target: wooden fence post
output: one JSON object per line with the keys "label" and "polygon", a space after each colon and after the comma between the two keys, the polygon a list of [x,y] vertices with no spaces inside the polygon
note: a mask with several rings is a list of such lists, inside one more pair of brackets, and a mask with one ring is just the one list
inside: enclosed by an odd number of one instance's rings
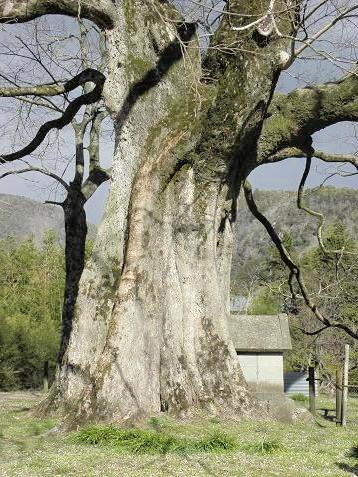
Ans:
{"label": "wooden fence post", "polygon": [[315,368],[311,366],[310,366],[308,370],[309,372],[309,379],[308,377],[309,383],[309,409],[312,414],[315,415],[316,411],[315,400]]}
{"label": "wooden fence post", "polygon": [[318,397],[319,397],[320,386],[319,371],[318,365],[315,369],[315,396]]}
{"label": "wooden fence post", "polygon": [[342,420],[342,377],[343,377],[342,373],[342,369],[340,369],[336,371],[336,421],[337,425],[341,425],[342,423],[341,418]]}
{"label": "wooden fence post", "polygon": [[342,426],[346,426],[347,420],[347,411],[348,389],[348,384],[349,362],[349,345],[347,344],[346,343],[345,348],[344,366],[343,377],[343,384],[342,403],[342,407],[341,418]]}
{"label": "wooden fence post", "polygon": [[43,374],[43,389],[44,393],[47,393],[48,391],[48,387],[49,369],[49,363],[47,359],[44,363]]}

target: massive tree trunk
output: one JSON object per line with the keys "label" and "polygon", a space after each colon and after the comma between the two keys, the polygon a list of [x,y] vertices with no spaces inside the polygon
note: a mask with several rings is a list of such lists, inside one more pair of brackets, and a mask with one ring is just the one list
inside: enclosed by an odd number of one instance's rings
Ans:
{"label": "massive tree trunk", "polygon": [[[278,46],[260,45],[256,38],[248,37],[234,54],[213,49],[206,56],[204,67],[210,83],[201,82],[202,72],[194,25],[183,23],[168,5],[157,4],[157,11],[139,1],[124,3],[116,25],[108,34],[110,65],[105,90],[107,105],[116,117],[116,147],[111,188],[104,220],[101,225],[92,258],[82,277],[71,339],[48,403],[51,407],[64,407],[72,420],[102,419],[119,422],[163,411],[179,413],[200,409],[239,415],[251,414],[254,402],[246,387],[226,325],[229,308],[229,288],[233,226],[236,219],[236,202],[241,181],[255,165],[257,142],[279,71]],[[216,36],[217,46],[236,40],[236,34],[224,23]],[[177,23],[166,23],[160,16],[177,19]],[[254,11],[240,3],[236,8]],[[261,56],[250,53],[260,49]]]}
{"label": "massive tree trunk", "polygon": [[[62,408],[73,422],[96,419],[119,422],[163,411],[189,414],[197,409],[218,413],[245,415],[252,413],[254,402],[247,389],[227,328],[231,255],[237,198],[241,182],[257,163],[257,145],[281,66],[281,48],[286,42],[279,37],[268,39],[255,30],[240,35],[232,29],[231,17],[224,17],[202,65],[194,24],[185,24],[169,3],[124,0],[116,8],[113,22],[106,23],[109,54],[108,76],[104,88],[106,104],[116,121],[116,145],[110,194],[92,257],[82,276],[71,337],[50,396],[42,408]],[[261,3],[232,0],[229,11],[241,13],[234,21],[239,26],[248,18],[262,14]],[[282,14],[278,27],[288,32],[291,24]],[[87,16],[94,19],[89,4]]]}
{"label": "massive tree trunk", "polygon": [[[300,0],[253,1],[233,0],[227,3],[230,15],[224,15],[202,62],[193,24],[185,24],[173,7],[160,0],[87,1],[79,10],[77,0],[63,0],[60,4],[52,0],[13,0],[2,7],[0,21],[24,21],[48,13],[80,14],[95,22],[107,32],[109,65],[103,92],[107,107],[116,121],[116,145],[110,194],[92,257],[82,275],[70,341],[51,393],[41,409],[62,408],[71,423],[94,419],[120,422],[159,412],[190,413],[197,409],[238,415],[249,414],[254,405],[239,367],[226,325],[229,308],[229,282],[233,228],[240,220],[235,211],[241,182],[259,163],[279,160],[293,155],[312,156],[312,133],[338,121],[358,119],[356,96],[358,86],[357,75],[353,73],[337,81],[276,96],[270,105],[280,70],[295,59],[294,43],[289,54],[286,48],[298,24]],[[326,161],[338,160],[324,155]]]}

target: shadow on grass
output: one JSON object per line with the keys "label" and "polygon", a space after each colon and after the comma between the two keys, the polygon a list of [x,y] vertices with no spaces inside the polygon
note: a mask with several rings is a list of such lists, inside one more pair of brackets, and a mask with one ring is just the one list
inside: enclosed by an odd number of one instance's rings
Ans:
{"label": "shadow on grass", "polygon": [[345,463],[336,463],[336,464],[340,469],[349,473],[352,475],[358,475],[358,466],[356,465],[354,465],[352,466]]}
{"label": "shadow on grass", "polygon": [[31,407],[26,406],[22,407],[16,408],[11,411],[14,413],[20,413],[29,411],[33,408]]}
{"label": "shadow on grass", "polygon": [[347,455],[349,457],[353,458],[358,459],[358,445],[354,445],[350,450]]}
{"label": "shadow on grass", "polygon": [[[197,464],[208,476],[213,477],[221,477],[222,474],[220,472],[218,473],[207,464],[203,462],[199,458],[192,456],[194,455],[189,455],[184,453],[177,454],[188,463],[193,465]],[[144,470],[151,466],[163,464],[165,459],[167,455],[162,454],[154,458],[150,461],[140,465],[136,467],[136,471]],[[176,475],[168,469],[168,467],[165,467],[165,470],[167,477]]]}
{"label": "shadow on grass", "polygon": [[347,452],[346,456],[349,458],[356,459],[356,460],[355,464],[351,465],[344,463],[336,463],[337,466],[342,470],[348,472],[352,475],[358,475],[358,445],[355,445],[351,447],[351,449]]}
{"label": "shadow on grass", "polygon": [[[334,409],[320,408],[319,408],[315,411],[323,411],[318,415],[324,419],[331,422],[336,422],[337,418],[336,417],[335,411]],[[334,414],[331,414],[330,416],[329,412],[334,412]]]}

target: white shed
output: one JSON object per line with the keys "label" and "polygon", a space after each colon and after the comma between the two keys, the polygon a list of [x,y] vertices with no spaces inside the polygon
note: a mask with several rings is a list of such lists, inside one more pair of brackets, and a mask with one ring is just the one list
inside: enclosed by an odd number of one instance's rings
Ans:
{"label": "white shed", "polygon": [[283,394],[284,390],[283,367],[283,352],[292,349],[288,322],[288,318],[286,314],[271,315],[245,315],[231,314],[229,326],[233,343],[235,347],[244,376],[249,386],[259,399],[271,399]]}

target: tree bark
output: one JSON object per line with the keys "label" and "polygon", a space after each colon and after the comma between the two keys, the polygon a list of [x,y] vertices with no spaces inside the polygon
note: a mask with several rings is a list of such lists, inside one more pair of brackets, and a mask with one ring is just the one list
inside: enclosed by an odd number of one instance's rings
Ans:
{"label": "tree bark", "polygon": [[227,4],[231,15],[224,15],[202,64],[193,24],[185,24],[172,6],[159,0],[88,1],[84,6],[75,0],[65,0],[60,4],[51,0],[14,1],[5,3],[0,11],[2,22],[25,21],[45,13],[63,13],[74,16],[82,15],[106,30],[109,64],[103,91],[106,106],[116,120],[116,144],[111,188],[104,220],[100,228],[92,257],[82,275],[71,336],[49,398],[42,404],[42,410],[61,408],[66,412],[69,425],[93,419],[120,422],[163,411],[189,414],[196,409],[240,415],[249,414],[255,405],[246,387],[226,325],[229,309],[229,278],[234,224],[238,221],[236,203],[242,180],[260,163],[280,160],[284,151],[294,148],[306,151],[311,147],[310,134],[337,121],[357,118],[356,75],[335,83],[278,96],[269,109],[280,70],[290,64],[290,55],[286,51],[299,16],[300,1],[278,0],[274,2],[232,0]]}
{"label": "tree bark", "polygon": [[[191,414],[197,410],[238,416],[247,415],[258,409],[246,386],[227,328],[229,309],[229,289],[233,228],[237,218],[236,204],[241,182],[257,163],[257,145],[281,67],[281,51],[286,41],[280,37],[266,38],[256,31],[241,36],[232,29],[232,18],[224,17],[204,61],[204,77],[194,25],[184,23],[176,11],[167,3],[124,0],[116,9],[116,19],[106,33],[109,51],[108,75],[103,90],[107,108],[116,119],[116,144],[110,193],[103,222],[100,227],[93,254],[82,275],[71,337],[49,398],[42,404],[42,410],[61,408],[67,415],[67,425],[73,426],[84,421],[101,419],[112,422],[135,420],[153,413],[164,412]],[[249,17],[262,15],[261,2],[230,1],[230,13],[240,13],[233,22],[240,27]],[[281,14],[278,27],[289,33],[291,22]]]}
{"label": "tree bark", "polygon": [[[255,165],[257,142],[279,72],[277,51],[281,44],[268,45],[263,59],[241,50],[232,55],[214,49],[207,54],[204,66],[214,80],[209,85],[201,82],[201,64],[193,27],[178,20],[177,26],[165,22],[146,4],[127,2],[118,13],[119,23],[108,35],[110,54],[109,75],[104,89],[108,107],[116,116],[116,147],[111,188],[104,220],[100,227],[93,255],[82,276],[71,340],[47,405],[66,409],[70,425],[91,419],[118,422],[137,419],[160,411],[190,414],[198,409],[237,416],[248,415],[257,407],[246,386],[226,325],[229,312],[229,289],[233,228],[236,218],[236,202],[241,182]],[[237,35],[225,24],[218,32],[215,43],[231,42]],[[176,14],[169,6],[157,4],[162,16],[173,18]],[[251,36],[246,43],[246,49],[263,50]],[[253,9],[238,2],[236,6],[241,11]]]}

